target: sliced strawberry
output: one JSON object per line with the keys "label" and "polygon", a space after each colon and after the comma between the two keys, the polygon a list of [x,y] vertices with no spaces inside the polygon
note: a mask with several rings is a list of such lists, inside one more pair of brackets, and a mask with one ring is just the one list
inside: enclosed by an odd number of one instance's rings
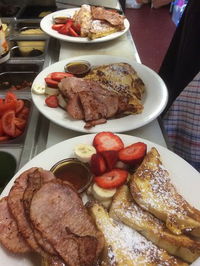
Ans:
{"label": "sliced strawberry", "polygon": [[93,145],[99,153],[100,152],[106,151],[108,150],[112,150],[119,151],[124,148],[124,145],[120,137],[111,132],[101,132],[97,134],[96,135],[93,141]]}
{"label": "sliced strawberry", "polygon": [[63,24],[53,24],[52,27],[53,30],[59,31],[63,26]]}
{"label": "sliced strawberry", "polygon": [[52,79],[48,77],[46,77],[45,80],[46,84],[50,87],[57,88],[58,86],[58,84],[59,82]]}
{"label": "sliced strawberry", "polygon": [[147,149],[147,145],[145,143],[141,142],[138,142],[128,146],[120,151],[119,152],[118,157],[119,155],[119,160],[120,160],[125,163],[130,164],[139,164],[143,159],[146,153]]}
{"label": "sliced strawberry", "polygon": [[58,99],[56,95],[52,95],[48,96],[45,100],[45,104],[46,103],[48,107],[55,108],[59,106],[58,101]]}
{"label": "sliced strawberry", "polygon": [[106,163],[107,168],[108,170],[112,170],[115,166],[118,160],[118,152],[113,150],[109,151],[105,151],[101,152],[101,154],[103,157]]}
{"label": "sliced strawberry", "polygon": [[75,37],[79,37],[80,35],[71,27],[70,26],[68,34],[71,36]]}
{"label": "sliced strawberry", "polygon": [[95,177],[94,180],[97,184],[99,186],[103,188],[108,189],[115,188],[120,186],[126,182],[129,173],[128,172],[128,171],[120,169],[114,169],[110,171],[103,174],[103,175]]}
{"label": "sliced strawberry", "polygon": [[97,153],[98,154],[93,154],[91,158],[90,165],[91,163],[91,169],[92,173],[96,175],[100,175],[104,173],[107,169],[106,167],[106,163],[104,159],[101,154]]}
{"label": "sliced strawberry", "polygon": [[73,77],[74,75],[70,73],[62,72],[54,72],[52,73],[51,74],[51,78],[56,81],[60,82],[63,78],[69,77]]}

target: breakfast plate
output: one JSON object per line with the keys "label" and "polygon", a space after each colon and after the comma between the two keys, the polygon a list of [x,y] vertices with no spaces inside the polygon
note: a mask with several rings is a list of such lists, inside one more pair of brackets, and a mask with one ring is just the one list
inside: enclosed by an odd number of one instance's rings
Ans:
{"label": "breakfast plate", "polygon": [[[166,148],[152,142],[136,137],[128,135],[119,134],[125,145],[126,146],[131,144],[135,142],[146,142],[149,151],[153,146],[157,149],[161,156],[161,159],[165,168],[167,169],[170,174],[171,179],[176,188],[179,193],[183,195],[186,200],[196,208],[200,209],[200,197],[199,192],[200,182],[199,173],[190,165],[184,160],[180,157]],[[91,144],[95,135],[96,134],[87,134],[82,136],[76,137],[59,143],[47,149],[39,154],[22,167],[11,180],[3,191],[1,196],[7,196],[16,178],[23,172],[28,169],[32,167],[41,167],[48,170],[56,163],[61,160],[66,158],[73,157],[74,147],[78,144]],[[22,255],[20,256],[11,254],[1,247],[0,248],[0,256],[2,265],[11,266],[13,265],[18,266],[30,266],[39,265],[39,263],[34,256]],[[197,259],[197,262],[191,265],[199,265]]]}
{"label": "breakfast plate", "polygon": [[61,34],[56,31],[52,29],[53,22],[53,18],[63,16],[72,17],[73,15],[79,8],[69,8],[71,9],[67,9],[54,12],[46,16],[41,20],[40,25],[41,29],[46,33],[51,36],[57,39],[70,42],[81,43],[97,43],[101,42],[108,41],[112,40],[121,36],[127,32],[130,26],[129,21],[126,19],[125,18],[124,23],[125,28],[124,30],[113,33],[104,37],[99,38],[92,40],[89,39],[85,37],[74,37],[66,35]]}
{"label": "breakfast plate", "polygon": [[146,87],[146,90],[142,100],[144,106],[144,110],[139,114],[129,115],[124,117],[118,118],[109,119],[105,124],[98,125],[90,129],[84,129],[84,120],[75,120],[70,117],[67,112],[60,108],[49,108],[45,103],[45,96],[32,93],[32,98],[35,105],[42,114],[51,121],[62,127],[70,129],[81,132],[92,133],[96,133],[102,131],[124,132],[126,131],[135,129],[145,125],[153,120],[159,116],[164,109],[167,103],[168,98],[168,94],[167,89],[163,81],[158,74],[146,66],[135,61],[131,61],[127,59],[113,56],[103,55],[89,55],[87,56],[83,56],[71,58],[63,60],[51,65],[40,72],[33,82],[32,87],[39,85],[45,86],[44,78],[51,72],[64,71],[64,66],[68,63],[75,60],[85,60],[89,61],[92,66],[99,65],[121,62],[128,63],[135,69],[139,76],[143,81]]}

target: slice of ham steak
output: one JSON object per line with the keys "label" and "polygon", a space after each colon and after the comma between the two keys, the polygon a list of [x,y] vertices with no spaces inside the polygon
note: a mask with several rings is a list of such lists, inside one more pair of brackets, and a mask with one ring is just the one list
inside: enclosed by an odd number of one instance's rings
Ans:
{"label": "slice of ham steak", "polygon": [[[38,168],[34,167],[24,172],[16,179],[14,184],[10,191],[8,198],[8,205],[11,212],[17,223],[17,224],[19,231],[23,236],[32,249],[37,252],[44,256],[46,255],[46,254],[41,247],[40,247],[35,239],[33,231],[31,225],[27,216],[25,212],[23,201],[23,196],[25,191],[27,187],[29,175],[33,174],[36,171],[38,171]],[[43,170],[41,169],[41,171],[45,171]]]}
{"label": "slice of ham steak", "polygon": [[14,253],[23,253],[30,252],[31,250],[27,243],[21,235],[18,230],[16,222],[12,216],[8,208],[7,199],[7,197],[5,197],[0,200],[0,243],[10,251]]}
{"label": "slice of ham steak", "polygon": [[32,223],[36,229],[40,231],[47,240],[53,245],[55,249],[63,259],[69,266],[76,266],[93,265],[103,247],[103,236],[97,229],[83,204],[81,199],[77,193],[70,184],[58,180],[54,180],[43,185],[33,196],[30,208],[30,216]]}
{"label": "slice of ham steak", "polygon": [[[46,171],[41,169],[37,169],[33,172],[28,175],[27,185],[23,195],[23,200],[24,208],[27,219],[29,219],[30,213],[30,206],[32,198],[35,192],[40,189],[43,184],[54,179],[55,179],[55,177],[53,173],[49,171]],[[52,246],[43,237],[41,233],[36,230],[37,229],[32,228],[34,235],[35,239],[40,246],[41,246],[43,250],[53,255],[57,255],[57,254]]]}

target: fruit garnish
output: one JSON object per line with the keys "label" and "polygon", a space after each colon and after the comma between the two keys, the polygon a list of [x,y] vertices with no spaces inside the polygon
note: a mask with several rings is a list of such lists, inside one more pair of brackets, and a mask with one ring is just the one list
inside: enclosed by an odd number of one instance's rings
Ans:
{"label": "fruit garnish", "polygon": [[93,144],[96,149],[99,152],[115,150],[113,151],[119,151],[124,148],[124,145],[120,137],[111,132],[101,132],[97,134],[96,134],[95,138],[94,136]]}
{"label": "fruit garnish", "polygon": [[54,108],[58,107],[58,99],[56,95],[52,95],[48,96],[45,100],[45,104],[46,103],[48,107]]}
{"label": "fruit garnish", "polygon": [[118,160],[118,151],[112,150],[110,151],[105,151],[101,152],[101,154],[103,157],[106,163],[107,168],[108,170],[112,170],[115,166]]}
{"label": "fruit garnish", "polygon": [[119,151],[118,155],[120,160],[125,163],[130,164],[136,164],[140,163],[143,159],[146,153],[147,149],[147,145],[145,143],[141,142],[138,142],[131,145],[130,145]]}
{"label": "fruit garnish", "polygon": [[128,172],[128,171],[120,169],[114,169],[108,172],[107,172],[100,176],[96,176],[94,179],[94,182],[96,182],[98,186],[103,187],[101,188],[109,189],[118,187],[125,183],[127,179],[129,173]]}
{"label": "fruit garnish", "polygon": [[93,154],[91,158],[90,164],[91,166],[91,170],[93,174],[98,176],[99,175],[103,174],[107,170],[106,163],[103,157],[100,153],[95,153],[97,154]]}
{"label": "fruit garnish", "polygon": [[96,149],[91,145],[85,144],[79,144],[75,146],[74,153],[76,158],[85,163],[86,163],[90,162],[92,155],[96,153]]}

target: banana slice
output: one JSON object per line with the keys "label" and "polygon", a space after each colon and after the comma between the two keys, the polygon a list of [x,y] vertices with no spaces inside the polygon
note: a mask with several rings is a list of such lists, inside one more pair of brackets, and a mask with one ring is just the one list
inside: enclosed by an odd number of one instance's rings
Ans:
{"label": "banana slice", "polygon": [[39,95],[45,94],[45,87],[46,86],[37,84],[32,87],[32,92],[36,94],[41,94]]}
{"label": "banana slice", "polygon": [[59,91],[57,88],[53,88],[47,87],[45,89],[45,94],[50,95],[58,95]]}
{"label": "banana slice", "polygon": [[59,106],[63,108],[64,109],[65,109],[67,104],[64,98],[61,94],[58,94],[58,100]]}
{"label": "banana slice", "polygon": [[92,194],[94,198],[102,202],[105,201],[109,201],[113,197],[117,190],[115,189],[117,188],[111,189],[104,189],[100,187],[95,183],[94,183],[92,187]]}
{"label": "banana slice", "polygon": [[103,208],[109,209],[110,206],[112,202],[111,198],[110,200],[102,201],[101,200],[101,204],[105,207]]}
{"label": "banana slice", "polygon": [[91,158],[92,155],[96,153],[96,149],[91,145],[84,144],[80,144],[76,146],[74,150],[74,155],[75,153],[76,158],[85,163],[89,162]]}

